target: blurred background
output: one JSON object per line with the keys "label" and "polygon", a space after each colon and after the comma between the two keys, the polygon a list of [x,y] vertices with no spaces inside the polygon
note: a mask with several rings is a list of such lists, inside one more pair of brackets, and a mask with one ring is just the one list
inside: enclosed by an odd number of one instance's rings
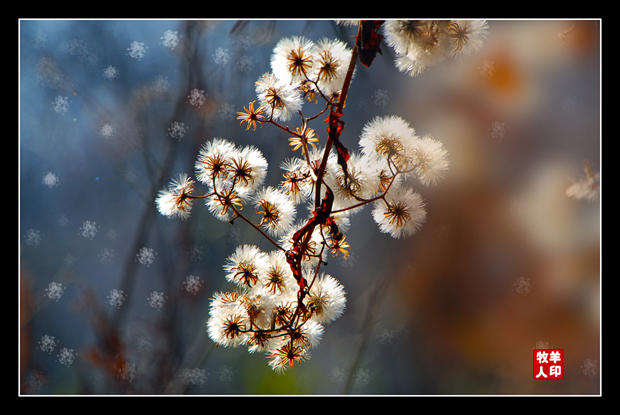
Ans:
{"label": "blurred background", "polygon": [[[157,192],[177,173],[191,173],[200,145],[216,136],[258,147],[270,163],[267,183],[280,183],[279,163],[291,154],[286,136],[267,124],[255,132],[239,125],[236,114],[255,98],[254,82],[268,70],[272,47],[284,36],[301,35],[315,41],[327,36],[353,44],[356,27],[340,26],[331,21],[141,20],[20,20],[19,125],[19,389],[21,394],[179,395],[332,394],[381,395],[599,395],[601,368],[601,201],[574,200],[564,194],[572,183],[585,178],[583,163],[587,159],[596,173],[601,171],[601,91],[600,20],[489,20],[489,34],[479,54],[446,61],[413,78],[395,69],[393,52],[386,44],[369,69],[358,65],[344,112],[343,144],[354,150],[363,125],[378,115],[397,115],[410,122],[418,135],[431,134],[449,151],[450,169],[446,181],[435,187],[416,186],[427,203],[427,224],[413,237],[399,241],[379,232],[367,208],[353,217],[347,237],[352,249],[349,259],[335,258],[323,269],[341,281],[348,295],[345,315],[327,327],[310,360],[278,376],[269,369],[265,355],[214,346],[205,331],[209,300],[215,291],[231,289],[221,271],[225,258],[244,242],[270,249],[243,221],[231,225],[217,221],[197,202],[188,221],[166,219],[157,212],[154,202]],[[533,348],[564,349],[564,380],[533,380]]]}

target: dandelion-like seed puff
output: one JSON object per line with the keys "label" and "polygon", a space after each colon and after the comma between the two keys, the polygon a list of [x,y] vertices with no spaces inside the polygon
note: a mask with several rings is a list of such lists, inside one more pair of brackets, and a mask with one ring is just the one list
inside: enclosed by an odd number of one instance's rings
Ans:
{"label": "dandelion-like seed puff", "polygon": [[383,25],[383,34],[385,35],[386,43],[392,47],[396,53],[395,64],[400,71],[415,76],[424,72],[427,68],[435,65],[450,56],[461,55],[467,55],[477,52],[482,48],[483,42],[488,33],[488,25],[486,20],[388,20]]}
{"label": "dandelion-like seed puff", "polygon": [[172,217],[178,216],[182,219],[186,219],[189,217],[192,205],[192,193],[194,193],[194,181],[185,174],[180,174],[178,178],[173,180],[167,189],[160,191],[156,200],[157,208],[162,215]]}
{"label": "dandelion-like seed puff", "polygon": [[376,201],[372,212],[372,216],[382,232],[387,233],[396,238],[406,237],[412,235],[417,232],[426,219],[426,211],[424,207],[424,203],[420,195],[409,188],[405,188],[389,193],[385,200]]}

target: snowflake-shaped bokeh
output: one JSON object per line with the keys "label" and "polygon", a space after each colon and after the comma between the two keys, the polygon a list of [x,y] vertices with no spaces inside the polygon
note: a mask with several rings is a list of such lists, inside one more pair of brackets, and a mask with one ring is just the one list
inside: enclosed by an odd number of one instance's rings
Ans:
{"label": "snowflake-shaped bokeh", "polygon": [[143,249],[142,247],[137,255],[136,253],[136,260],[140,263],[144,265],[149,266],[153,263],[156,254],[153,249],[145,247],[143,247]]}
{"label": "snowflake-shaped bokeh", "polygon": [[42,181],[43,185],[49,188],[53,188],[58,186],[60,182],[59,176],[58,175],[51,172],[48,172],[43,175]]}
{"label": "snowflake-shaped bokeh", "polygon": [[235,49],[238,52],[243,52],[247,51],[250,47],[251,45],[251,41],[249,37],[244,35],[240,35],[236,37],[234,41]]}
{"label": "snowflake-shaped bokeh", "polygon": [[202,285],[202,280],[198,277],[193,275],[188,275],[183,283],[184,288],[189,292],[193,294],[196,294],[201,289]]}
{"label": "snowflake-shaped bokeh", "polygon": [[57,226],[64,228],[64,227],[68,226],[69,222],[70,222],[69,218],[65,215],[61,215],[56,222]]}
{"label": "snowflake-shaped bokeh", "polygon": [[489,129],[489,133],[492,138],[497,140],[499,141],[503,139],[506,135],[508,129],[505,124],[498,121],[494,121]]}
{"label": "snowflake-shaped bokeh", "polygon": [[223,103],[220,107],[218,111],[218,117],[224,121],[228,121],[229,122],[235,119],[236,113],[235,106],[229,103]]}
{"label": "snowflake-shaped bokeh", "polygon": [[124,362],[118,370],[116,375],[121,379],[130,383],[134,380],[138,372],[136,364],[128,362]]}
{"label": "snowflake-shaped bokeh", "polygon": [[168,129],[168,133],[171,137],[176,139],[179,140],[184,136],[187,130],[185,124],[181,122],[173,121]]}
{"label": "snowflake-shaped bokeh", "polygon": [[230,55],[228,49],[223,48],[221,47],[217,47],[213,56],[213,61],[217,64],[223,66],[227,64],[230,59]]}
{"label": "snowflake-shaped bokeh", "polygon": [[111,241],[113,241],[117,240],[118,236],[118,234],[116,230],[114,229],[109,229],[105,234],[107,239]]}
{"label": "snowflake-shaped bokeh", "polygon": [[487,79],[488,79],[492,78],[495,73],[496,69],[494,62],[486,60],[485,60],[479,65],[478,70],[479,74],[483,77]]}
{"label": "snowflake-shaped bokeh", "polygon": [[98,228],[96,224],[96,222],[92,222],[87,220],[86,221],[85,220],[80,228],[80,232],[79,233],[84,237],[92,240],[96,235],[98,230]]}
{"label": "snowflake-shaped bokeh", "polygon": [[60,95],[56,97],[52,103],[52,109],[58,113],[60,114],[64,114],[68,111],[69,105],[69,101],[68,97],[60,96]]}
{"label": "snowflake-shaped bokeh", "polygon": [[24,236],[24,240],[27,245],[33,247],[37,247],[41,242],[42,238],[41,234],[39,230],[32,229],[28,229],[25,234]]}
{"label": "snowflake-shaped bokeh", "polygon": [[585,375],[589,377],[596,377],[599,371],[599,366],[597,360],[590,359],[586,359],[582,365],[581,366],[581,372]]}
{"label": "snowflake-shaped bokeh", "polygon": [[171,82],[166,76],[158,75],[152,83],[153,88],[157,93],[164,94],[168,92],[169,92],[172,87],[172,83]]}
{"label": "snowflake-shaped bokeh", "polygon": [[204,90],[200,90],[196,88],[195,88],[190,91],[190,93],[187,98],[188,98],[188,102],[189,104],[198,108],[202,106],[206,100],[206,96],[205,95]]}
{"label": "snowflake-shaped bokeh", "polygon": [[47,335],[43,335],[41,339],[38,343],[38,345],[39,349],[49,354],[51,354],[55,349],[57,345],[57,341],[54,336]]}
{"label": "snowflake-shaped bokeh", "polygon": [[223,365],[218,371],[218,377],[221,382],[224,383],[228,384],[229,383],[233,380],[234,376],[234,371],[232,367],[225,365]]}
{"label": "snowflake-shaped bokeh", "polygon": [[353,376],[353,380],[355,384],[361,387],[363,387],[367,385],[371,380],[372,376],[370,372],[366,369],[362,368],[358,368],[355,372]]}
{"label": "snowflake-shaped bokeh", "polygon": [[134,345],[139,354],[146,354],[150,352],[152,350],[153,346],[151,339],[145,336],[141,336],[135,341]]}
{"label": "snowflake-shaped bokeh", "polygon": [[163,306],[165,302],[166,297],[163,292],[154,291],[149,294],[149,295],[147,299],[147,304],[153,308],[160,310]]}
{"label": "snowflake-shaped bokeh", "polygon": [[178,32],[170,30],[166,30],[161,38],[161,42],[159,43],[163,44],[163,46],[173,49],[176,47],[180,40],[180,35],[179,37]]}
{"label": "snowflake-shaped bokeh", "polygon": [[104,265],[111,265],[113,264],[115,259],[114,250],[109,248],[103,248],[99,254],[99,262],[100,262]]}
{"label": "snowflake-shaped bokeh", "polygon": [[389,91],[381,89],[376,89],[378,90],[375,90],[371,98],[372,101],[375,105],[383,108],[384,107],[388,104],[390,97]]}
{"label": "snowflake-shaped bokeh", "polygon": [[106,302],[111,305],[117,308],[120,308],[124,302],[127,296],[126,295],[122,290],[112,289],[109,294],[106,298]]}
{"label": "snowflake-shaped bokeh", "polygon": [[108,139],[115,137],[117,132],[116,131],[116,127],[113,125],[109,123],[104,123],[99,129],[99,133],[101,137]]}
{"label": "snowflake-shaped bokeh", "polygon": [[57,359],[58,362],[66,366],[70,366],[74,361],[76,357],[77,354],[75,353],[73,349],[66,348],[62,348],[59,352]]}
{"label": "snowflake-shaped bokeh", "polygon": [[68,254],[63,257],[63,263],[66,267],[70,267],[74,266],[77,262],[77,260],[73,255],[69,254]]}
{"label": "snowflake-shaped bokeh", "polygon": [[37,32],[33,40],[33,47],[38,50],[44,49],[47,47],[48,41],[48,37],[46,33],[42,32]]}
{"label": "snowflake-shaped bokeh", "polygon": [[206,381],[208,376],[204,369],[196,368],[192,369],[188,368],[185,368],[181,370],[179,377],[181,382],[186,385],[199,385],[197,386],[203,385]]}
{"label": "snowflake-shaped bokeh", "polygon": [[128,55],[133,58],[139,60],[144,57],[148,48],[144,43],[133,41],[128,49]]}
{"label": "snowflake-shaped bokeh", "polygon": [[99,63],[99,59],[92,49],[83,40],[74,38],[64,42],[60,45],[59,50],[72,56],[78,59],[78,61],[85,63],[89,65],[95,65]]}
{"label": "snowflake-shaped bokeh", "polygon": [[516,292],[520,294],[527,295],[530,291],[532,287],[532,283],[530,279],[525,277],[518,277],[514,284],[514,288]]}
{"label": "snowflake-shaped bokeh", "polygon": [[123,175],[123,179],[128,183],[132,183],[132,184],[137,182],[138,176],[137,172],[131,167],[128,167],[124,170]]}
{"label": "snowflake-shaped bokeh", "polygon": [[195,245],[193,245],[188,253],[188,255],[190,259],[190,261],[195,262],[201,262],[204,258],[204,251],[202,247]]}
{"label": "snowflake-shaped bokeh", "polygon": [[26,383],[31,389],[32,393],[38,393],[47,382],[47,378],[42,372],[37,370],[34,370],[27,374]]}
{"label": "snowflake-shaped bokeh", "polygon": [[64,293],[65,289],[61,283],[54,282],[50,282],[48,286],[45,290],[45,295],[51,299],[57,301],[61,298]]}
{"label": "snowflake-shaped bokeh", "polygon": [[111,80],[115,80],[119,78],[120,76],[120,72],[118,68],[112,65],[108,65],[104,70],[103,73],[103,77],[106,79]]}
{"label": "snowflake-shaped bokeh", "polygon": [[328,376],[332,382],[338,385],[340,385],[345,381],[346,375],[345,370],[342,368],[338,367],[334,367],[331,371]]}
{"label": "snowflake-shaped bokeh", "polygon": [[240,72],[245,73],[249,73],[254,67],[254,59],[252,56],[248,55],[241,55],[238,59],[236,63],[236,67]]}

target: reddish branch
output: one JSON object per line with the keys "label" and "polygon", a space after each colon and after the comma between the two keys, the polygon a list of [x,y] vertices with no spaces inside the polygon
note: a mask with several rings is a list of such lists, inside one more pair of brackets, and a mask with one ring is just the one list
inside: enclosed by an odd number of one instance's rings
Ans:
{"label": "reddish branch", "polygon": [[367,21],[363,20],[360,23],[347,73],[339,99],[338,103],[330,108],[330,113],[326,121],[327,125],[328,138],[321,163],[318,170],[315,191],[315,208],[312,216],[305,225],[294,234],[292,249],[286,252],[287,261],[300,288],[298,299],[299,308],[305,315],[306,309],[302,302],[307,290],[308,283],[302,274],[301,267],[304,256],[307,252],[309,242],[316,227],[324,225],[329,227],[331,233],[340,234],[335,223],[331,217],[334,195],[327,185],[324,198],[320,200],[321,188],[328,158],[332,146],[336,148],[338,164],[342,167],[346,179],[347,175],[347,162],[350,157],[348,150],[340,141],[340,136],[344,128],[344,122],[340,119],[343,115],[342,111],[345,103],[348,90],[358,57],[363,64],[369,67],[377,52],[381,52],[379,47],[382,37],[377,31],[384,21]]}

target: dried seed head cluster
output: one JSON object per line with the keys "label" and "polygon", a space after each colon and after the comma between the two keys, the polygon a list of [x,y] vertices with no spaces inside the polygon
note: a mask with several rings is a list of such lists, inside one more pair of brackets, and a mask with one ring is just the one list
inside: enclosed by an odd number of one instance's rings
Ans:
{"label": "dried seed head cluster", "polygon": [[171,217],[176,216],[186,220],[189,217],[192,205],[192,193],[194,193],[194,181],[185,174],[180,174],[178,178],[172,180],[168,188],[160,191],[156,201],[158,210],[162,215]]}
{"label": "dried seed head cluster", "polygon": [[[204,195],[195,195],[194,181],[183,174],[159,194],[155,204],[164,216],[188,219],[194,199],[202,199],[215,218],[232,224],[241,219],[267,239],[275,249],[266,253],[254,245],[240,245],[227,259],[223,267],[225,278],[236,290],[214,293],[210,306],[207,333],[216,344],[224,346],[246,346],[250,352],[265,352],[274,371],[281,371],[310,358],[310,350],[320,342],[325,326],[344,314],[346,299],[343,285],[321,269],[330,255],[348,258],[351,247],[345,235],[351,224],[351,217],[371,204],[371,214],[380,231],[396,238],[408,237],[418,231],[426,219],[425,202],[410,184],[414,180],[424,186],[436,185],[448,170],[447,152],[441,143],[430,136],[418,136],[408,122],[397,116],[375,117],[364,126],[358,141],[359,148],[349,150],[339,138],[345,126],[341,116],[357,59],[369,67],[382,36],[377,33],[383,23],[386,40],[403,59],[416,60],[415,73],[430,63],[432,54],[467,53],[479,48],[487,23],[456,21],[361,21],[356,44],[352,51],[342,41],[323,39],[315,43],[303,37],[284,38],[276,44],[271,57],[271,71],[262,75],[255,83],[256,100],[251,102],[238,117],[248,130],[267,123],[289,133],[288,145],[295,155],[281,163],[282,179],[277,185],[264,185],[268,164],[261,151],[252,146],[239,148],[230,140],[215,138],[201,146],[195,165],[196,179],[208,189]],[[312,116],[304,116],[301,108],[309,103],[319,112]],[[301,122],[296,128],[281,123],[298,116]],[[318,119],[326,133],[319,133],[319,127],[310,128],[310,123]],[[370,25],[370,29],[362,30],[362,25]]]}
{"label": "dried seed head cluster", "polygon": [[573,182],[565,191],[565,194],[569,197],[578,200],[596,201],[599,197],[600,189],[600,173],[592,171],[592,166],[588,161],[584,161],[584,168],[585,178],[577,182]]}
{"label": "dried seed head cluster", "polygon": [[436,64],[447,57],[458,55],[467,55],[477,52],[482,48],[483,42],[488,33],[488,26],[486,20],[388,20],[383,25],[383,33],[388,44],[393,47],[396,53],[395,63],[398,69],[413,76],[420,74],[427,68]]}

